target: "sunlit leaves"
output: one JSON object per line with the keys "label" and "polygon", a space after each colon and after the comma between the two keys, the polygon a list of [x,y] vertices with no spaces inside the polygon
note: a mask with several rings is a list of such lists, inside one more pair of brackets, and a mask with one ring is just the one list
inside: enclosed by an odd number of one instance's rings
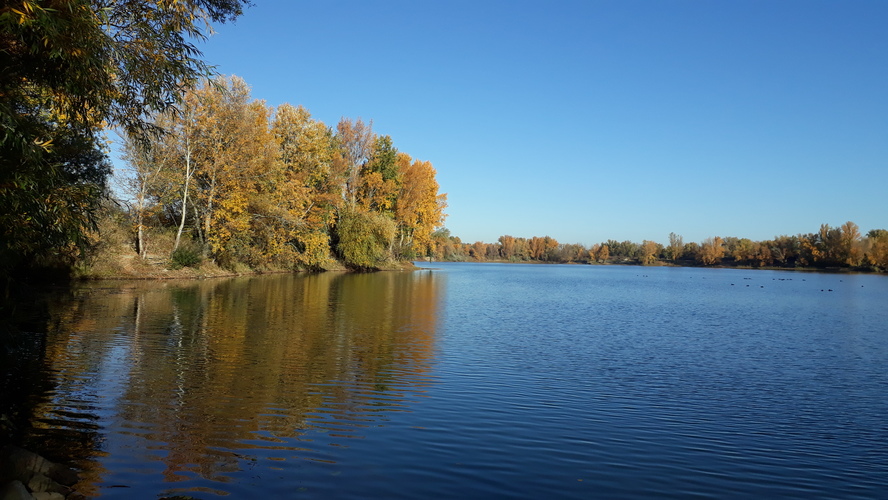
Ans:
{"label": "sunlit leaves", "polygon": [[[189,220],[193,236],[201,240],[218,263],[232,267],[243,263],[254,269],[277,268],[323,269],[332,265],[334,253],[347,265],[359,269],[372,269],[389,260],[425,251],[431,243],[431,234],[444,220],[445,195],[439,194],[434,169],[429,162],[416,161],[395,149],[391,137],[377,136],[361,121],[341,120],[335,133],[321,122],[313,119],[307,109],[284,104],[274,110],[251,98],[249,88],[240,78],[232,77],[209,82],[187,92],[180,111],[160,114],[154,124],[168,133],[149,137],[156,149],[167,151],[158,158],[166,165],[160,170],[167,187],[159,187],[154,199],[164,207],[162,212],[182,221]],[[188,197],[169,194],[184,193],[191,177],[193,194]]]}
{"label": "sunlit leaves", "polygon": [[705,265],[713,265],[720,261],[725,256],[725,250],[722,238],[718,236],[704,239],[700,247],[699,260]]}
{"label": "sunlit leaves", "polygon": [[93,215],[100,202],[109,169],[105,161],[99,133],[109,126],[118,126],[133,133],[152,128],[146,117],[177,102],[185,85],[210,72],[191,40],[205,36],[208,21],[226,21],[241,14],[242,0],[119,1],[56,0],[41,2],[24,0],[6,2],[0,8],[0,52],[2,59],[0,82],[0,204],[4,232],[0,249],[0,260],[34,262],[39,257],[70,254],[72,246],[80,246],[95,221]]}
{"label": "sunlit leaves", "polygon": [[401,186],[397,198],[395,210],[395,218],[398,222],[402,243],[415,245],[417,250],[425,250],[430,242],[432,232],[442,224],[445,217],[444,210],[446,206],[446,194],[439,194],[439,186],[435,178],[436,172],[431,163],[426,161],[412,160],[408,155],[401,153],[398,157],[398,164],[400,172]]}
{"label": "sunlit leaves", "polygon": [[388,248],[397,232],[394,221],[384,215],[355,208],[348,207],[341,212],[337,225],[337,230],[339,241],[337,249],[346,264],[352,267],[360,269],[371,269],[379,265],[386,257]]}

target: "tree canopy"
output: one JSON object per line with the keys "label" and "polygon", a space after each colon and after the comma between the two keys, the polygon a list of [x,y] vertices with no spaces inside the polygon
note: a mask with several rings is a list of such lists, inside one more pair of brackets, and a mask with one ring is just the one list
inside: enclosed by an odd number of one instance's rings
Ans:
{"label": "tree canopy", "polygon": [[[214,262],[230,269],[242,264],[254,269],[324,269],[338,260],[351,268],[365,270],[379,267],[383,263],[429,253],[430,234],[443,223],[446,196],[440,193],[431,162],[416,160],[396,149],[391,136],[380,136],[361,120],[341,119],[335,130],[312,117],[307,108],[283,104],[274,109],[251,97],[248,85],[239,77],[219,77],[187,91],[180,112],[159,112],[153,125],[168,131],[165,135],[148,137],[141,147],[155,153],[148,155],[130,155],[131,177],[141,188],[133,193],[134,240],[142,247],[145,213],[157,214],[151,223],[158,230],[178,225],[175,252],[183,228]],[[153,165],[141,165],[144,157],[151,157]],[[149,177],[141,173],[151,173],[151,186],[142,186]]]}
{"label": "tree canopy", "polygon": [[225,22],[240,16],[246,0],[85,0],[7,1],[0,3],[0,193],[0,276],[6,277],[16,270],[77,252],[93,223],[109,172],[101,133],[111,127],[119,127],[135,135],[151,130],[150,115],[168,109],[178,103],[185,88],[212,71],[194,44],[207,36],[212,22]]}

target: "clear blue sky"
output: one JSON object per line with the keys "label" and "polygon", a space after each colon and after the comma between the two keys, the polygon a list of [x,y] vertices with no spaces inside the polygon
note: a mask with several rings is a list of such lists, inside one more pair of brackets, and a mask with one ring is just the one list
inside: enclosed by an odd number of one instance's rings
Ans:
{"label": "clear blue sky", "polygon": [[258,1],[235,23],[217,27],[217,34],[200,48],[220,73],[240,75],[253,88],[253,96],[275,106],[285,102],[306,107],[317,118],[334,127],[341,117],[372,119],[376,133],[391,135],[398,149],[435,165],[442,191],[449,195],[447,227],[464,241],[495,241],[501,235],[555,237],[559,242],[591,244],[608,239],[666,242],[669,231],[683,235],[686,242],[717,235],[767,239],[776,235],[815,232],[822,223],[856,222],[863,231],[888,227],[888,1],[553,1]]}

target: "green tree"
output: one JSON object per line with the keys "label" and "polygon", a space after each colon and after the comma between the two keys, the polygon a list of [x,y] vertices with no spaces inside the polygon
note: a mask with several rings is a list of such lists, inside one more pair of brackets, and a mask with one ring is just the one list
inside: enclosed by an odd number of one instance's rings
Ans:
{"label": "green tree", "polygon": [[192,41],[205,37],[209,23],[231,20],[242,13],[243,0],[117,1],[58,0],[48,1],[23,0],[5,2],[0,8],[0,53],[3,59],[0,74],[0,218],[4,233],[0,247],[1,273],[8,275],[15,263],[34,264],[52,254],[68,253],[71,245],[81,245],[93,223],[109,170],[100,145],[99,131],[106,126],[118,126],[132,132],[151,128],[145,116],[167,108],[179,100],[183,86],[210,71]]}
{"label": "green tree", "polygon": [[388,250],[396,233],[396,227],[393,220],[381,214],[362,210],[356,207],[345,207],[340,213],[336,228],[338,239],[337,251],[346,265],[357,270],[370,270],[375,269],[386,259]]}

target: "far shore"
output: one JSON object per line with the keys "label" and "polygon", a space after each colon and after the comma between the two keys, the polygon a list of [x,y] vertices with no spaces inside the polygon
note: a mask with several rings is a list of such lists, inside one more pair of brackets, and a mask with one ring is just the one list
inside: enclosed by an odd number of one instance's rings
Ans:
{"label": "far shore", "polygon": [[879,270],[833,267],[791,267],[734,265],[724,264],[707,266],[660,261],[646,266],[632,260],[622,260],[615,262],[563,262],[488,260],[447,261],[419,259],[412,261],[389,262],[369,271],[355,271],[337,262],[318,270],[271,269],[260,270],[244,269],[232,270],[223,268],[211,262],[206,262],[197,267],[185,267],[178,269],[172,269],[157,259],[147,259],[140,262],[130,257],[130,265],[123,263],[112,271],[107,269],[100,273],[87,271],[77,274],[72,278],[81,281],[128,280],[163,281],[172,280],[198,280],[281,274],[328,272],[368,272],[421,270],[413,262],[432,264],[439,262],[486,263],[526,265],[550,265],[554,264],[571,265],[616,266],[628,266],[644,268],[657,267],[676,267],[716,269],[759,270],[855,274],[883,274]]}

